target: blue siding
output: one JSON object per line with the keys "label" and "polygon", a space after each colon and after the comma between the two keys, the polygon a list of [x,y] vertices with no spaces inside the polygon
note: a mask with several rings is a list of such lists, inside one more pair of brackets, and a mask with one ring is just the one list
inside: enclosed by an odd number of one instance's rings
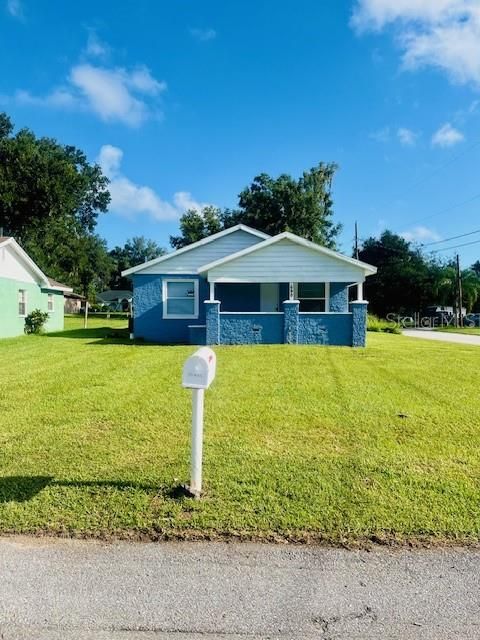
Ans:
{"label": "blue siding", "polygon": [[283,314],[279,313],[275,314],[250,314],[246,315],[234,314],[224,314],[220,313],[220,344],[279,344],[283,343]]}
{"label": "blue siding", "polygon": [[[134,296],[133,300],[134,310],[134,332],[135,338],[142,338],[149,341],[167,344],[172,343],[189,343],[189,331],[188,326],[194,324],[205,324],[205,310],[203,302],[208,296],[208,285],[205,279],[194,275],[149,275],[135,274],[133,278]],[[174,279],[190,278],[199,280],[199,317],[195,319],[163,319],[162,286],[163,279]]]}
{"label": "blue siding", "polygon": [[348,313],[342,314],[319,314],[299,313],[298,343],[303,344],[319,344],[343,346],[352,346],[352,314]]}

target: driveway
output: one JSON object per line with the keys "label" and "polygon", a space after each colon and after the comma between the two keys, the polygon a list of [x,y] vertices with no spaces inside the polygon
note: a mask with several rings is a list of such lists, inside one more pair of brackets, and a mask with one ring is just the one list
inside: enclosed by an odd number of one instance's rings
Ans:
{"label": "driveway", "polygon": [[480,336],[455,333],[441,332],[428,329],[403,329],[402,334],[408,337],[418,338],[444,342],[448,342],[462,344],[480,346]]}
{"label": "driveway", "polygon": [[478,639],[480,635],[480,549],[392,550],[377,548],[369,552],[304,546],[208,543],[106,543],[17,537],[0,539],[0,637],[4,640],[32,639],[41,640],[183,640],[191,638],[241,640],[265,638],[323,640],[423,639],[428,640]]}

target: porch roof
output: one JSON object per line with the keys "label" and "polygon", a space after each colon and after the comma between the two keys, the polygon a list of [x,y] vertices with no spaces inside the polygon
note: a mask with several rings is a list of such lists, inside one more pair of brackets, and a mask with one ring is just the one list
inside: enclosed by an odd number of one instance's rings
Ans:
{"label": "porch roof", "polygon": [[197,271],[206,275],[209,282],[363,282],[367,276],[376,273],[376,267],[348,257],[290,233],[285,232],[245,249],[200,267]]}

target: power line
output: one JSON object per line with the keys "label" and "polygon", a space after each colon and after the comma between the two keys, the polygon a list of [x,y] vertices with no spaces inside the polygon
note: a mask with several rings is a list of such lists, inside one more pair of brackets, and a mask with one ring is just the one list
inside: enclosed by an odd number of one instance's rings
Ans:
{"label": "power line", "polygon": [[476,233],[480,233],[480,229],[478,230],[472,231],[467,233],[455,236],[454,236],[440,240],[434,241],[427,243],[421,243],[420,247],[427,247],[433,245],[442,243],[457,239],[476,234]]}
{"label": "power line", "polygon": [[444,251],[446,251],[462,247],[474,245],[480,243],[480,240],[470,242],[461,244],[443,248],[432,251],[431,253],[436,253]]}
{"label": "power line", "polygon": [[459,207],[470,203],[471,202],[480,198],[480,193],[478,193],[473,196],[467,199],[436,212],[427,216],[411,221],[407,221],[405,224],[413,225],[438,216],[449,212]]}
{"label": "power line", "polygon": [[440,164],[424,177],[420,178],[412,183],[406,188],[397,194],[394,199],[389,201],[387,204],[391,204],[395,200],[407,192],[409,192],[417,187],[437,173],[443,169],[449,166],[468,153],[473,149],[480,145],[480,140],[478,140],[469,146],[462,152],[451,158],[445,162]]}

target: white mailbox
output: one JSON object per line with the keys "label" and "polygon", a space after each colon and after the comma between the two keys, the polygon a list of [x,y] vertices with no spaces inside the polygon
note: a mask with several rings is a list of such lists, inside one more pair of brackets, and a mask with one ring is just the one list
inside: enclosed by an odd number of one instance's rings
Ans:
{"label": "white mailbox", "polygon": [[215,377],[216,367],[216,355],[214,351],[207,347],[202,347],[195,352],[192,356],[188,358],[183,367],[182,382],[183,387],[195,389],[207,389]]}

